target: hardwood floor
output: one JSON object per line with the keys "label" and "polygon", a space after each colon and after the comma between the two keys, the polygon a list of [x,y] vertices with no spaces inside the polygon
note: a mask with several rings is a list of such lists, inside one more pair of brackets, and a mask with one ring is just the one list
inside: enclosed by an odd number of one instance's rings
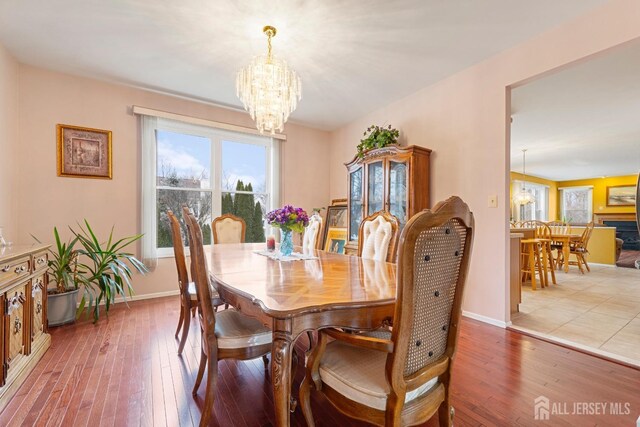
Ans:
{"label": "hardwood floor", "polygon": [[[179,306],[177,296],[131,303],[128,308],[123,304],[115,305],[108,319],[104,317],[96,327],[87,321],[52,329],[52,346],[14,398],[0,415],[0,426],[197,426],[204,395],[204,384],[196,401],[190,395],[198,365],[199,335],[194,323],[182,358],[176,355],[178,343],[173,336],[177,322]],[[452,402],[456,410],[454,422],[457,426],[544,425],[534,419],[534,399],[542,394],[571,413],[575,402],[618,402],[630,405],[628,414],[610,415],[610,403],[603,415],[565,415],[551,414],[550,423],[554,425],[634,425],[640,413],[640,371],[609,362],[516,333],[470,320],[463,319],[459,350],[453,373]],[[215,412],[217,426],[268,426],[274,423],[270,380],[261,358],[249,362],[221,361]],[[364,424],[344,418],[316,393],[312,408],[320,426],[360,426]],[[292,416],[292,425],[306,425],[299,409]],[[294,388],[295,396],[304,372],[299,367]],[[301,355],[305,344],[300,341],[298,350]],[[438,425],[435,417],[427,425]]]}

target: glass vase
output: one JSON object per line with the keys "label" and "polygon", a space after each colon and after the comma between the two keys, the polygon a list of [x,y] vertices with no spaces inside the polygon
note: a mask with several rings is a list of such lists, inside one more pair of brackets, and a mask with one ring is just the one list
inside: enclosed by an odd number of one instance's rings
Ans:
{"label": "glass vase", "polygon": [[292,230],[281,230],[281,240],[279,249],[281,256],[290,256],[293,251]]}

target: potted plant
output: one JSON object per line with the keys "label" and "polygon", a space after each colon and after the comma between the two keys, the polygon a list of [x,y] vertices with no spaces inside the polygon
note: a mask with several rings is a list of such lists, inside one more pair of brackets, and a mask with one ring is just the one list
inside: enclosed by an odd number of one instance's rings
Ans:
{"label": "potted plant", "polygon": [[[123,250],[143,236],[137,235],[116,240],[113,237],[113,227],[106,243],[101,243],[85,219],[85,227],[79,226],[80,230],[76,231],[70,227],[73,238],[65,244],[61,241],[58,230],[54,227],[55,248],[49,250],[51,255],[48,264],[49,283],[54,283],[55,287],[48,290],[47,316],[50,327],[73,322],[84,310],[93,311],[94,324],[99,318],[99,304],[104,301],[106,313],[118,294],[126,298],[125,287],[130,296],[133,292],[130,281],[132,274],[131,265],[137,271],[144,274],[149,270],[130,253]],[[78,307],[78,293],[82,284],[84,292]]]}
{"label": "potted plant", "polygon": [[360,142],[357,147],[358,158],[363,158],[365,152],[372,149],[385,147],[389,145],[396,144],[399,136],[399,131],[390,125],[387,127],[383,127],[375,125],[371,125],[363,134],[365,137]]}
{"label": "potted plant", "polygon": [[51,283],[55,284],[55,287],[48,289],[47,315],[49,326],[56,326],[75,321],[76,316],[76,307],[79,281],[77,276],[83,272],[78,270],[78,253],[74,247],[78,240],[77,237],[64,244],[61,240],[57,228],[54,226],[54,231],[55,245],[54,249],[49,249],[50,257],[48,264],[48,273]]}
{"label": "potted plant", "polygon": [[79,232],[71,230],[81,247],[78,251],[82,262],[78,264],[83,271],[79,277],[84,289],[83,295],[78,308],[78,315],[86,309],[93,312],[93,322],[97,322],[99,318],[99,305],[103,300],[105,304],[105,313],[109,311],[110,305],[114,303],[116,295],[121,295],[126,299],[125,287],[130,296],[134,293],[130,281],[132,274],[131,266],[140,273],[145,274],[148,270],[145,265],[132,254],[124,251],[124,249],[141,238],[141,234],[114,240],[112,227],[107,242],[101,243],[85,219],[85,228],[81,226]]}

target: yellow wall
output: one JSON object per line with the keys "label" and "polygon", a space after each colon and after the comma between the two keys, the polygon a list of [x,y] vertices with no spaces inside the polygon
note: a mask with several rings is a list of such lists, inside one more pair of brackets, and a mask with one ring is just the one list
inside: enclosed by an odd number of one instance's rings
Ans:
{"label": "yellow wall", "polygon": [[548,218],[550,222],[558,219],[557,214],[559,212],[558,197],[558,184],[557,182],[537,177],[527,174],[525,179],[524,175],[516,172],[510,172],[510,201],[513,197],[513,180],[530,182],[545,185],[549,187],[549,207]]}
{"label": "yellow wall", "polygon": [[[627,207],[606,207],[606,190],[608,186],[629,185],[636,185],[637,179],[636,175],[601,178],[596,178],[557,182],[557,188],[587,186],[593,186],[593,213],[635,213],[635,207],[631,206]],[[558,203],[558,216],[560,208]]]}

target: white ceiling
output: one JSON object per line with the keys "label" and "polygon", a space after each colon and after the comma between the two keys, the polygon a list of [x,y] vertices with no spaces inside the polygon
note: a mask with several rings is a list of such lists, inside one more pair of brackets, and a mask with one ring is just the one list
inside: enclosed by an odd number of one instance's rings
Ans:
{"label": "white ceiling", "polygon": [[234,88],[236,71],[267,48],[261,29],[267,23],[279,28],[274,43],[274,52],[288,61],[300,73],[303,83],[303,100],[291,120],[319,128],[333,129],[495,54],[584,12],[606,0],[373,0],[273,1],[189,0],[0,0],[0,41],[22,62],[69,73],[111,80],[230,106],[240,106]]}
{"label": "white ceiling", "polygon": [[617,49],[526,85],[512,91],[512,131],[511,170],[522,172],[522,148],[527,148],[526,167],[528,174],[559,181],[575,179],[636,174],[640,171],[640,42]]}

